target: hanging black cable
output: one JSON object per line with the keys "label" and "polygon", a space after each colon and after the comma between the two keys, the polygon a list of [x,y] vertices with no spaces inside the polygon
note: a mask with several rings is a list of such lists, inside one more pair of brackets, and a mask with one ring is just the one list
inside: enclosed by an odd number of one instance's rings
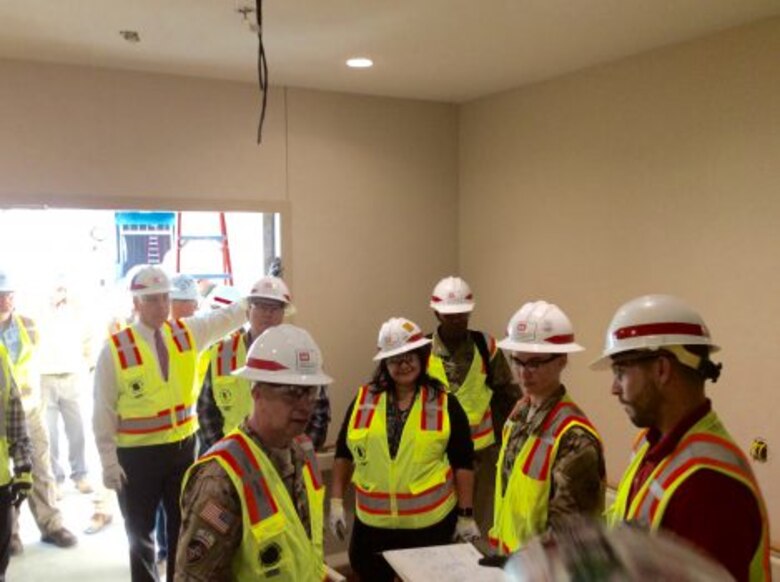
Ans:
{"label": "hanging black cable", "polygon": [[256,10],[258,45],[258,79],[260,90],[262,94],[262,101],[261,110],[257,134],[257,143],[260,144],[262,140],[262,132],[266,111],[268,87],[268,69],[263,41],[262,12],[262,0],[256,0]]}

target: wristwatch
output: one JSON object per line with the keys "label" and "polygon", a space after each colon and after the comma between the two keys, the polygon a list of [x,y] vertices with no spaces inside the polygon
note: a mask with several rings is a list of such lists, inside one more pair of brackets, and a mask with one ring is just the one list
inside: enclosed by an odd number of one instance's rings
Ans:
{"label": "wristwatch", "polygon": [[462,508],[458,507],[460,508],[457,508],[457,516],[460,517],[472,518],[473,516],[473,509],[472,507]]}

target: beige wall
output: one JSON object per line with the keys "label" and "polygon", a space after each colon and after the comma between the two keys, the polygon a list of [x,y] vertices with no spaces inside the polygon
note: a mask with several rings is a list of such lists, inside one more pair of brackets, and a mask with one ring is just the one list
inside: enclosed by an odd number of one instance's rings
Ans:
{"label": "beige wall", "polygon": [[334,376],[332,440],[358,384],[370,373],[379,324],[389,316],[404,314],[422,321],[427,315],[427,298],[434,281],[457,268],[457,108],[447,105],[296,90],[274,90],[271,94],[262,147],[254,144],[259,100],[253,85],[6,61],[0,62],[0,206],[44,204],[60,206],[262,210],[283,212],[286,273],[299,312],[294,321],[310,329],[324,351],[328,371]]}
{"label": "beige wall", "polygon": [[770,462],[755,466],[775,525],[775,540],[780,539],[780,467],[773,452],[780,444],[780,428],[774,407],[780,400],[777,384],[780,373],[780,168],[780,20],[776,19],[683,45],[662,50],[470,103],[460,110],[460,268],[478,294],[478,322],[499,333],[514,310],[527,300],[542,298],[559,304],[569,315],[587,352],[572,357],[567,380],[575,397],[590,414],[605,437],[610,481],[615,483],[626,464],[633,428],[610,392],[610,374],[587,371],[586,366],[600,351],[606,326],[618,305],[637,295],[655,292],[676,293],[699,308],[723,350],[724,374],[708,392],[742,449],[747,449],[753,436],[769,439]]}

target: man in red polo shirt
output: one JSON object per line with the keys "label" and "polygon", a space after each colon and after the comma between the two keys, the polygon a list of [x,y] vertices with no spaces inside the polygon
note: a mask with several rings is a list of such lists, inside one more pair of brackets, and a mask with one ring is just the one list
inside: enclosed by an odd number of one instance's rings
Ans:
{"label": "man in red polo shirt", "polygon": [[608,513],[608,521],[613,524],[623,521],[635,522],[652,530],[668,530],[687,540],[727,568],[737,580],[770,580],[768,523],[760,490],[748,462],[713,410],[704,390],[705,380],[718,380],[721,365],[711,362],[710,354],[717,350],[701,317],[680,299],[667,295],[647,295],[624,304],[614,316],[608,330],[603,357],[593,364],[594,370],[611,365],[614,376],[612,389],[634,424],[642,429],[634,444],[634,455],[619,485],[615,502]]}

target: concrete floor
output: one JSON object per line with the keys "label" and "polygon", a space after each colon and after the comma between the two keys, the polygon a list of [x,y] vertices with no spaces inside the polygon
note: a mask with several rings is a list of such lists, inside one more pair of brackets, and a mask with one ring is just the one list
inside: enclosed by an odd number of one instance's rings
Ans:
{"label": "concrete floor", "polygon": [[79,542],[74,548],[62,549],[40,541],[40,533],[26,504],[22,508],[20,523],[20,533],[24,546],[24,553],[11,559],[6,578],[11,582],[20,581],[41,582],[45,581],[114,582],[125,582],[130,580],[128,549],[122,518],[116,506],[113,523],[97,534],[89,535],[83,533],[93,512],[93,496],[80,494],[68,483],[64,490],[64,496],[60,503],[65,526],[78,536]]}

